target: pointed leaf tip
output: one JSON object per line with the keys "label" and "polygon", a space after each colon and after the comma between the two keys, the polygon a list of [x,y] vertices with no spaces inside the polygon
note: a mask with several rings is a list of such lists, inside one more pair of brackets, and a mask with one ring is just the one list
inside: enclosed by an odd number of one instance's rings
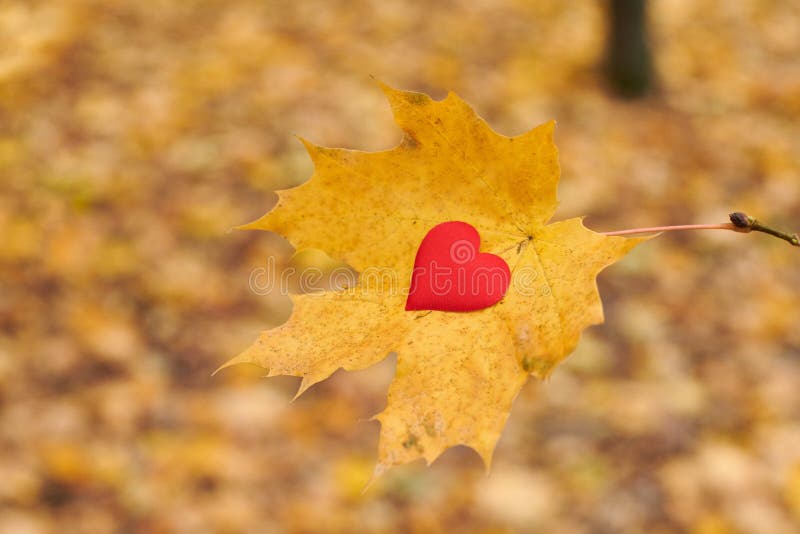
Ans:
{"label": "pointed leaf tip", "polygon": [[245,353],[242,353],[231,359],[226,362],[217,368],[210,376],[215,376],[221,371],[227,368],[237,365],[245,363],[253,363],[252,360],[244,356]]}

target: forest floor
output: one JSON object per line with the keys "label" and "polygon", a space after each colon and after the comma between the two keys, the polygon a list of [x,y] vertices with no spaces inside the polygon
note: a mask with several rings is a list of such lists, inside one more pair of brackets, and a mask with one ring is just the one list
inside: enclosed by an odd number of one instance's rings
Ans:
{"label": "forest floor", "polygon": [[795,532],[800,519],[800,257],[797,250],[767,236],[714,232],[666,235],[646,244],[599,277],[607,324],[587,330],[578,349],[545,383],[530,382],[517,400],[487,478],[478,456],[465,448],[449,451],[429,468],[416,464],[395,468],[362,495],[375,463],[378,426],[368,418],[382,409],[394,366],[391,359],[367,371],[337,374],[290,405],[296,379],[263,379],[259,370],[241,366],[211,377],[216,368],[291,313],[287,296],[259,296],[249,289],[249,274],[274,256],[285,265],[292,248],[277,235],[229,230],[262,215],[276,201],[272,191],[306,181],[312,166],[294,133],[321,145],[374,150],[390,148],[401,139],[383,96],[371,76],[397,87],[442,97],[453,89],[500,133],[513,135],[555,118],[562,171],[558,219],[587,214],[587,226],[600,230],[671,224],[726,222],[729,211],[741,210],[796,232],[800,227],[800,6],[792,0],[724,2],[677,0],[652,1],[650,18],[658,91],[638,102],[615,99],[602,80],[605,15],[596,1],[366,2],[223,0],[188,1],[10,0],[0,4],[0,450],[0,532],[378,532]]}

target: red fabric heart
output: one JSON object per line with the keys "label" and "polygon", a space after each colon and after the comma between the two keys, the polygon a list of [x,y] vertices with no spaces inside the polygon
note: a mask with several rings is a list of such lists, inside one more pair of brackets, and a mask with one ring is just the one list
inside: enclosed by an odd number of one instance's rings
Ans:
{"label": "red fabric heart", "polygon": [[439,224],[430,230],[422,241],[416,255],[411,283],[405,309],[410,310],[469,311],[484,309],[499,302],[507,292],[510,280],[510,271],[506,262],[498,256],[488,253],[479,253],[480,237],[476,228],[464,222],[452,221]]}

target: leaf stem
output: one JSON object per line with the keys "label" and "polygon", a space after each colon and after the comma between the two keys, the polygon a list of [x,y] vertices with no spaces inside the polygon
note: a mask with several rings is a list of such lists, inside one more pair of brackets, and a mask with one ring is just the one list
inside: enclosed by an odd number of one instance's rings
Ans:
{"label": "leaf stem", "polygon": [[696,230],[723,229],[737,231],[741,231],[731,223],[724,223],[722,224],[701,224],[685,225],[665,226],[638,228],[615,231],[607,232],[600,232],[601,234],[609,236],[619,236],[650,233],[657,233],[673,231]]}
{"label": "leaf stem", "polygon": [[701,224],[666,226],[639,228],[607,232],[601,232],[601,234],[609,236],[619,236],[689,230],[709,230],[713,229],[726,230],[742,233],[748,233],[754,231],[768,234],[786,241],[794,246],[800,247],[800,237],[797,233],[791,234],[777,230],[761,223],[756,219],[741,212],[735,212],[730,214],[731,223],[711,224]]}

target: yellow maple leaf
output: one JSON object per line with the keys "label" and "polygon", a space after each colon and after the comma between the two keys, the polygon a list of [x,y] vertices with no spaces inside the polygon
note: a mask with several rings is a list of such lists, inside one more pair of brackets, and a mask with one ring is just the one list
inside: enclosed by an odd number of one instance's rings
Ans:
{"label": "yellow maple leaf", "polygon": [[[604,320],[595,276],[642,240],[600,235],[584,227],[580,218],[547,224],[556,209],[559,172],[552,121],[515,138],[496,134],[464,101],[452,93],[442,101],[382,85],[405,138],[395,149],[373,153],[320,147],[303,140],[316,168],[313,177],[303,185],[279,192],[279,204],[262,218],[242,228],[274,231],[286,237],[298,250],[316,248],[346,262],[361,273],[356,286],[337,291],[293,296],[294,310],[286,324],[263,333],[253,345],[225,365],[249,362],[267,369],[268,376],[287,375],[302,377],[298,395],[337,370],[363,370],[396,351],[398,362],[385,410],[374,417],[381,423],[377,472],[423,457],[429,464],[450,446],[466,445],[477,451],[488,466],[514,399],[530,375],[543,378],[576,347],[582,329]],[[466,221],[480,232],[481,249],[501,257],[511,267],[511,285],[500,303],[472,312],[405,311],[405,303],[417,250],[429,229],[444,221]]]}

